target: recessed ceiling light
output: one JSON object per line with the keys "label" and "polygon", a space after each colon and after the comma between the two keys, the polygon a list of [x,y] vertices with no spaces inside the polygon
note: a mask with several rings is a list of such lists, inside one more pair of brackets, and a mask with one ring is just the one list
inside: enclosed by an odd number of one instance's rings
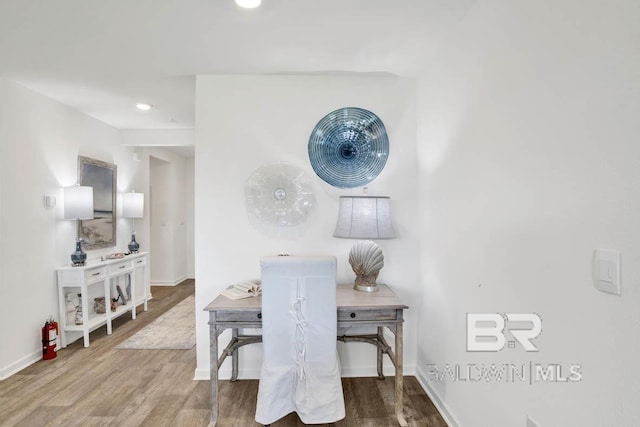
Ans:
{"label": "recessed ceiling light", "polygon": [[236,4],[241,7],[250,9],[253,8],[260,6],[261,2],[261,0],[235,0]]}
{"label": "recessed ceiling light", "polygon": [[140,110],[146,111],[151,109],[152,106],[150,104],[144,103],[137,103],[136,105],[136,109],[137,108]]}

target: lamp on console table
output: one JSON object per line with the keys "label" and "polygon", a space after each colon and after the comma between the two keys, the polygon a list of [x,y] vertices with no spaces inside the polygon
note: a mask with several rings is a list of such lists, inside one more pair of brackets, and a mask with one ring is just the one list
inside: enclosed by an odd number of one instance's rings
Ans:
{"label": "lamp on console table", "polygon": [[135,238],[135,218],[143,218],[144,204],[144,193],[137,193],[133,192],[123,194],[123,217],[132,219],[132,230],[131,241],[128,245],[128,248],[131,253],[137,253],[139,250],[139,244]]}
{"label": "lamp on console table", "polygon": [[391,239],[396,237],[391,223],[390,206],[390,197],[358,196],[341,196],[340,201],[340,207],[335,230],[333,236],[338,238],[367,239],[356,243],[352,248],[349,255],[349,261],[356,276],[354,289],[367,292],[374,292],[378,291],[376,280],[380,271],[384,265],[384,258],[381,248],[369,239]]}
{"label": "lamp on console table", "polygon": [[85,264],[87,256],[82,249],[82,245],[83,241],[80,237],[80,227],[79,220],[94,219],[93,194],[93,187],[75,185],[77,186],[64,187],[63,191],[64,201],[64,219],[73,220],[78,221],[76,239],[76,246],[75,250],[71,255],[71,259],[74,266],[81,266]]}

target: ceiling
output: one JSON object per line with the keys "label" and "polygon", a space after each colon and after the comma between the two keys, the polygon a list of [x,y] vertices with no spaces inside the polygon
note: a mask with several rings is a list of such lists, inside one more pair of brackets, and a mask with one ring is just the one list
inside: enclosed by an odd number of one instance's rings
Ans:
{"label": "ceiling", "polygon": [[[232,0],[0,0],[0,76],[16,81],[34,90],[119,129],[188,129],[194,126],[195,76],[203,74],[305,74],[375,73],[413,76],[429,64],[442,41],[474,4],[475,0],[264,0],[261,8],[250,10],[240,9]],[[153,104],[151,111],[141,112],[134,107],[138,101]]]}

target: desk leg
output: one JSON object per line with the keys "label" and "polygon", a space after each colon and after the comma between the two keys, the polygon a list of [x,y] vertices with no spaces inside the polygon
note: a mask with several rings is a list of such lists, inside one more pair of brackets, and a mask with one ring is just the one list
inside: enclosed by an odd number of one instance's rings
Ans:
{"label": "desk leg", "polygon": [[[114,279],[106,279],[104,282],[105,311],[107,332],[107,336],[112,334],[112,323],[113,317],[115,313],[111,311],[110,305],[111,297],[111,281]],[[89,309],[87,304],[83,308],[83,314],[88,313]],[[89,324],[85,322],[85,325]]]}
{"label": "desk leg", "polygon": [[[149,264],[145,264],[142,268],[142,286],[143,304],[143,308],[145,312],[148,310],[148,301],[150,292],[150,288],[148,288],[147,283],[147,274],[150,274],[147,265]],[[146,291],[149,290],[149,292]]]}
{"label": "desk leg", "polygon": [[[238,349],[236,348],[232,353],[232,374],[230,380],[231,381],[233,382],[237,380],[238,372]],[[238,328],[233,328],[232,331],[232,341],[237,341],[238,333]]]}
{"label": "desk leg", "polygon": [[218,412],[218,368],[217,364],[218,360],[218,329],[216,325],[210,323],[210,385],[211,417],[211,421],[210,426],[215,426],[216,424]]}
{"label": "desk leg", "polygon": [[404,427],[408,425],[403,416],[403,327],[402,323],[397,323],[395,330],[395,354],[396,358],[395,371],[395,411],[399,425]]}
{"label": "desk leg", "polygon": [[[136,319],[136,299],[135,301],[136,295],[136,280],[135,276],[137,271],[135,269],[128,274],[129,285],[130,295],[128,295],[130,301],[132,305],[132,309],[131,311],[132,315],[132,319]],[[126,282],[125,284],[125,292],[126,290]],[[126,299],[125,302],[126,304]]]}
{"label": "desk leg", "polygon": [[[378,378],[382,380],[385,379],[383,371],[383,353],[381,345],[377,345],[377,368]],[[378,344],[380,344],[384,341],[382,340],[383,334],[383,327],[377,327],[377,336]]]}

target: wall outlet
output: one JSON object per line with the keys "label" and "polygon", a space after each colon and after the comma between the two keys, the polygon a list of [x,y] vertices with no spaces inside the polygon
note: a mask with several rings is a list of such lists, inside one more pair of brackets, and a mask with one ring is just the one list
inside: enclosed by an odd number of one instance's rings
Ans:
{"label": "wall outlet", "polygon": [[527,416],[527,418],[526,427],[539,427],[539,425],[529,416]]}

